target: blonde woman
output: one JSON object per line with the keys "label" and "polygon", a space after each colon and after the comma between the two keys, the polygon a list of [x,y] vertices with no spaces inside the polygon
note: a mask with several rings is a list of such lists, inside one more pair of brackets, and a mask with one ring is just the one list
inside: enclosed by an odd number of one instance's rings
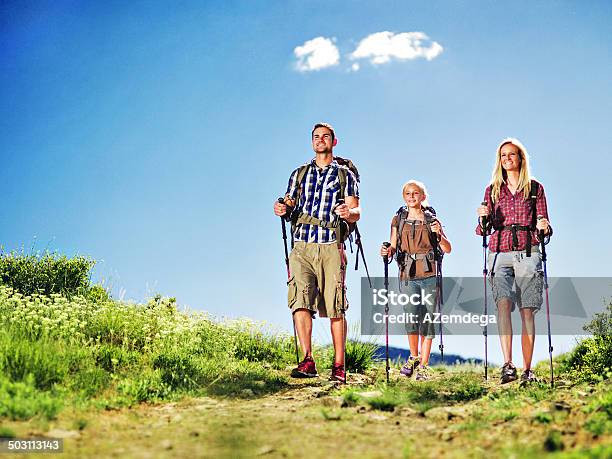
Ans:
{"label": "blonde woman", "polygon": [[501,370],[501,383],[504,384],[518,379],[517,370],[512,360],[512,333],[511,313],[518,304],[522,322],[522,336],[523,370],[520,381],[529,382],[536,380],[531,367],[535,338],[534,316],[542,305],[543,279],[542,262],[539,246],[539,232],[542,231],[547,239],[553,234],[549,224],[546,199],[543,186],[530,176],[529,159],[526,148],[517,138],[506,138],[497,147],[495,164],[490,185],[486,188],[483,203],[478,209],[479,221],[476,231],[477,235],[490,234],[487,264],[494,300],[497,306],[500,340],[505,362]]}
{"label": "blonde woman", "polygon": [[427,200],[428,194],[424,184],[415,180],[410,180],[402,187],[402,194],[406,205],[398,210],[391,223],[390,247],[383,245],[380,252],[381,256],[396,257],[399,269],[399,275],[402,291],[407,290],[409,295],[416,293],[420,295],[430,293],[435,300],[429,305],[407,305],[406,308],[411,317],[418,317],[418,321],[407,324],[408,338],[411,356],[401,369],[401,374],[410,377],[416,372],[416,380],[421,381],[429,379],[430,374],[428,365],[432,342],[435,335],[435,324],[431,321],[423,321],[427,313],[433,319],[434,308],[437,303],[436,276],[438,267],[436,262],[439,256],[438,249],[445,253],[451,253],[451,244],[444,234],[441,224]]}

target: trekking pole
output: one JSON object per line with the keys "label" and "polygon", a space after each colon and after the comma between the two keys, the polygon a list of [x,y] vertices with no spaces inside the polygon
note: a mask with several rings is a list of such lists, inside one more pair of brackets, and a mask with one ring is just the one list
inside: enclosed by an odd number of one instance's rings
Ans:
{"label": "trekking pole", "polygon": [[[342,325],[343,345],[343,366],[345,374],[344,381],[345,385],[347,381],[346,354],[346,335],[347,330],[345,306],[345,285],[346,269],[344,245],[344,241],[335,241],[337,242],[340,255],[341,271],[342,295],[342,317],[343,321]],[[339,199],[336,206],[337,207],[345,203],[344,199]],[[335,220],[338,225],[342,224],[338,215],[336,215]],[[337,233],[339,236],[340,232]]]}
{"label": "trekking pole", "polygon": [[[545,235],[543,230],[539,230],[539,236],[541,248],[541,252],[544,274],[544,284],[546,295],[546,310],[547,316],[548,338],[549,351],[550,373],[550,380],[551,388],[554,387],[554,377],[552,355],[553,349],[551,335],[550,310],[549,301],[549,289],[547,275],[547,265],[546,267],[547,258],[544,239]],[[539,220],[545,217],[539,215],[537,220]]]}
{"label": "trekking pole", "polygon": [[440,334],[440,342],[439,347],[441,359],[441,363],[444,364],[444,351],[443,334],[442,317],[441,319],[442,311],[443,300],[442,277],[442,271],[441,273],[442,264],[440,260],[438,263],[438,272],[436,276],[437,303],[438,308],[438,312],[440,315],[440,328],[439,326]]}
{"label": "trekking pole", "polygon": [[[384,267],[384,284],[386,292],[387,297],[387,301],[385,305],[385,330],[386,342],[385,346],[386,366],[386,379],[387,385],[389,382],[389,373],[390,369],[389,360],[389,332],[388,319],[389,307],[388,290],[389,286],[388,275],[388,269],[389,259],[388,255],[383,257]],[[388,248],[392,245],[388,242],[383,242],[383,246]]]}
{"label": "trekking pole", "polygon": [[[483,272],[484,294],[484,313],[485,317],[488,317],[487,292],[486,278],[488,273],[486,256],[487,242],[487,218],[485,215],[482,219],[482,225],[483,239],[482,243],[483,251]],[[489,379],[488,378],[488,329],[487,322],[485,322],[483,333],[484,337],[485,353],[485,380]],[[484,201],[480,205],[486,206],[488,202]]]}
{"label": "trekking pole", "polygon": [[[290,279],[289,254],[288,255],[287,238],[286,227],[284,217],[280,216],[281,222],[282,234],[284,245],[285,260],[288,282]],[[292,312],[293,331],[294,335],[294,339],[296,358],[297,363],[299,366],[299,356],[298,343],[295,323],[295,319]],[[279,197],[278,202],[285,205],[284,199],[285,198]]]}

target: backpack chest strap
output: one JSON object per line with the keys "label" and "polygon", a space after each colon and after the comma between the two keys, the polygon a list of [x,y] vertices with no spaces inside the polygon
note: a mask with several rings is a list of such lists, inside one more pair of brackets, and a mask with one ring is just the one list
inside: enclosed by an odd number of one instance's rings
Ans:
{"label": "backpack chest strap", "polygon": [[318,226],[329,229],[334,229],[338,228],[339,224],[337,219],[335,219],[331,222],[314,217],[305,213],[300,213],[296,221],[296,224],[306,224]]}
{"label": "backpack chest strap", "polygon": [[427,273],[433,272],[433,264],[435,257],[434,251],[430,250],[429,252],[425,253],[410,254],[410,253],[403,252],[398,261],[401,270],[406,270],[406,269],[410,272],[415,262],[420,261],[423,265],[423,271]]}

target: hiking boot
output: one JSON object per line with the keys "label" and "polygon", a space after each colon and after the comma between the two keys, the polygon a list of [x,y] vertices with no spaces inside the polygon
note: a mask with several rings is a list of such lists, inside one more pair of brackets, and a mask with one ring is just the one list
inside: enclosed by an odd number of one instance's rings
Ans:
{"label": "hiking boot", "polygon": [[410,356],[406,362],[401,368],[399,373],[409,378],[413,375],[414,371],[414,370],[418,365],[420,361],[420,360],[418,356],[416,357]]}
{"label": "hiking boot", "polygon": [[318,376],[314,359],[311,357],[306,357],[303,361],[299,363],[297,367],[293,369],[291,373],[291,377],[298,378],[310,378]]}
{"label": "hiking boot", "polygon": [[430,379],[431,379],[431,372],[429,366],[425,365],[418,365],[416,368],[416,375],[415,380],[418,381],[426,381]]}
{"label": "hiking boot", "polygon": [[332,368],[331,376],[330,377],[330,381],[338,381],[344,383],[346,383],[346,375],[343,364],[334,364]]}
{"label": "hiking boot", "polygon": [[521,383],[525,383],[536,382],[538,381],[533,371],[531,370],[525,370],[522,374],[520,380],[521,378]]}
{"label": "hiking boot", "polygon": [[517,372],[516,368],[512,362],[506,362],[503,366],[501,370],[501,384],[505,384],[517,380]]}

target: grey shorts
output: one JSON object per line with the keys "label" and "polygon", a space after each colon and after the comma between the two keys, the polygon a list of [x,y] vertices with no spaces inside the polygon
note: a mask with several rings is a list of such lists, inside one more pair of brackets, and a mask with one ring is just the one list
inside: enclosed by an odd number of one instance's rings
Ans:
{"label": "grey shorts", "polygon": [[430,294],[430,300],[422,304],[417,305],[409,304],[403,306],[405,313],[414,315],[412,317],[418,318],[416,322],[410,321],[405,324],[407,334],[417,334],[433,339],[435,335],[436,322],[434,324],[437,301],[436,276],[424,278],[425,279],[400,280],[401,284],[401,293],[411,295],[415,294],[426,295]]}
{"label": "grey shorts", "polygon": [[537,312],[541,307],[543,299],[543,275],[541,254],[538,246],[532,246],[531,256],[527,257],[524,251],[492,252],[488,253],[487,262],[494,300],[496,304],[503,299],[509,299],[512,303],[512,312],[517,304],[521,308],[530,308]]}

